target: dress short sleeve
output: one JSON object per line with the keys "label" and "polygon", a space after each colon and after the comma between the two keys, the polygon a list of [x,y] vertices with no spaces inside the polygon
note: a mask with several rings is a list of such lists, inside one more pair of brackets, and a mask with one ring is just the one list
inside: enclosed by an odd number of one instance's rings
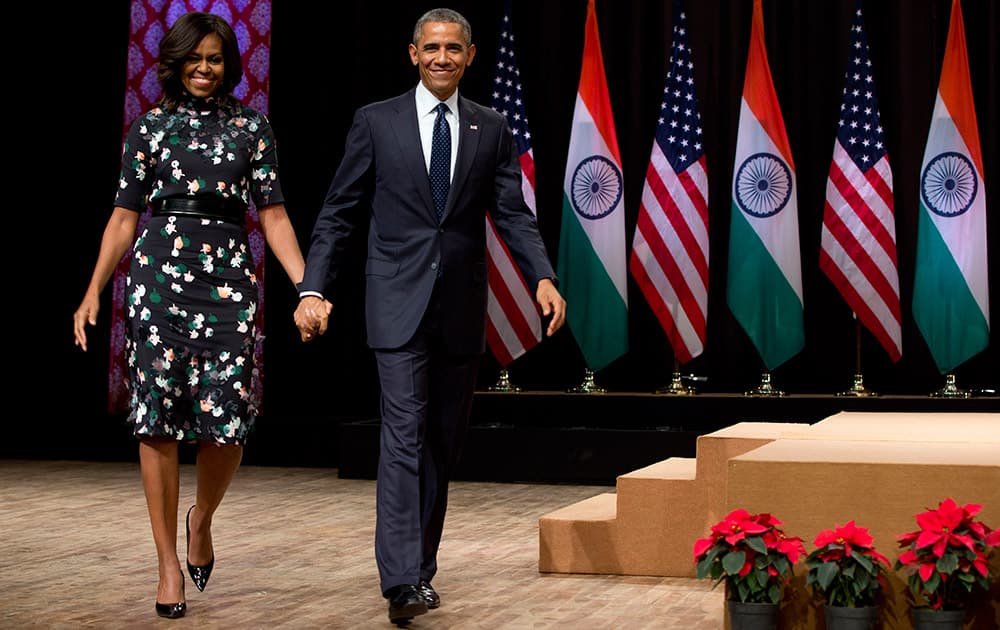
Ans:
{"label": "dress short sleeve", "polygon": [[159,110],[153,110],[137,118],[130,126],[122,146],[121,169],[114,205],[140,212],[145,212],[154,179],[155,159],[150,142],[149,128]]}
{"label": "dress short sleeve", "polygon": [[284,202],[278,175],[278,165],[275,135],[268,119],[263,114],[256,114],[258,122],[256,142],[256,147],[251,164],[250,196],[257,208]]}

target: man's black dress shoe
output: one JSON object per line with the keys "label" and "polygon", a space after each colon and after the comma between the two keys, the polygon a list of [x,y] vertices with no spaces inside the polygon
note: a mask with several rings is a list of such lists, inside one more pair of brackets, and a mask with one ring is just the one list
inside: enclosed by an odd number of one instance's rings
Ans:
{"label": "man's black dress shoe", "polygon": [[388,612],[389,620],[397,625],[406,624],[415,616],[425,614],[428,610],[428,605],[421,596],[416,587],[411,585],[399,585],[389,590],[387,594],[388,600]]}
{"label": "man's black dress shoe", "polygon": [[440,597],[428,581],[421,579],[417,586],[417,590],[426,603],[428,609],[437,609],[440,605]]}

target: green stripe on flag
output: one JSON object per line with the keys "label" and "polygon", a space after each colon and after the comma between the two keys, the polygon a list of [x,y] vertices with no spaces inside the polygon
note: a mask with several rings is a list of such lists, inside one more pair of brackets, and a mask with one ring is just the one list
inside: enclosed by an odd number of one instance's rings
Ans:
{"label": "green stripe on flag", "polygon": [[928,216],[928,211],[922,204],[919,217],[913,302],[914,319],[931,352],[940,372],[945,374],[987,347],[989,340],[989,327],[966,282],[965,278],[934,223]]}
{"label": "green stripe on flag", "polygon": [[567,322],[583,354],[588,368],[599,371],[627,351],[628,326],[627,308],[607,271],[602,263],[564,193],[557,272],[560,279],[560,290],[567,301]]}
{"label": "green stripe on flag", "polygon": [[803,309],[797,294],[739,208],[734,203],[731,208],[731,227],[727,287],[727,300],[731,310],[756,347],[766,368],[771,371],[799,352],[804,346]]}

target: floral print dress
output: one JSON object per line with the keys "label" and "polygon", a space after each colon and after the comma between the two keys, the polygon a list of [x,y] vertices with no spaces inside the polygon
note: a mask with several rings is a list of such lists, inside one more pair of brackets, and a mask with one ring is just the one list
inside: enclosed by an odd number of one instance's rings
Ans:
{"label": "floral print dress", "polygon": [[[147,221],[133,245],[126,287],[126,356],[129,378],[130,412],[128,419],[136,436],[158,436],[183,441],[201,441],[243,445],[257,415],[258,404],[253,395],[258,289],[246,228],[244,224],[186,216],[153,216]],[[132,123],[123,146],[121,175],[115,205],[142,213],[152,201],[169,197],[194,198],[213,195],[236,198],[260,208],[284,201],[278,181],[274,134],[266,117],[247,107],[228,108],[211,99],[185,102],[172,112],[156,107]]]}

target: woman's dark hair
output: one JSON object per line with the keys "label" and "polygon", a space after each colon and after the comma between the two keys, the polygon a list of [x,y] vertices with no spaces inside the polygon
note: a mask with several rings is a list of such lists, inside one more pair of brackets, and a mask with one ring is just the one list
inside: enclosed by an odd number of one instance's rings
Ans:
{"label": "woman's dark hair", "polygon": [[216,15],[203,12],[190,12],[180,16],[160,41],[157,77],[162,90],[161,105],[169,111],[175,110],[178,104],[184,100],[186,92],[181,79],[182,68],[188,57],[205,36],[214,33],[221,38],[224,63],[224,77],[214,96],[225,105],[235,107],[239,105],[238,99],[233,95],[233,91],[242,79],[243,70],[237,38],[233,29],[227,21]]}

